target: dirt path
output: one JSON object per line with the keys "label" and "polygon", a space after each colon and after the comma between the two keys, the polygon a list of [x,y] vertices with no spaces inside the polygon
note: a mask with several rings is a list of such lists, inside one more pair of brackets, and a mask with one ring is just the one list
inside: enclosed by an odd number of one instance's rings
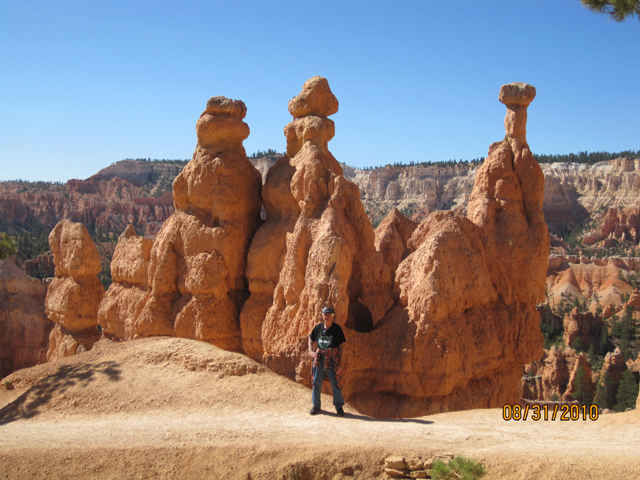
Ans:
{"label": "dirt path", "polygon": [[157,339],[126,344],[103,345],[92,351],[61,362],[16,372],[12,377],[17,388],[0,395],[0,478],[159,478],[304,479],[381,478],[381,461],[389,454],[430,456],[459,453],[481,461],[489,470],[489,479],[640,479],[640,415],[637,411],[602,416],[596,421],[503,421],[501,410],[478,410],[435,415],[416,419],[379,421],[362,416],[348,406],[345,419],[334,415],[330,397],[323,396],[323,405],[329,409],[324,415],[308,416],[310,390],[264,370],[243,356],[220,351],[205,344],[175,339]]}

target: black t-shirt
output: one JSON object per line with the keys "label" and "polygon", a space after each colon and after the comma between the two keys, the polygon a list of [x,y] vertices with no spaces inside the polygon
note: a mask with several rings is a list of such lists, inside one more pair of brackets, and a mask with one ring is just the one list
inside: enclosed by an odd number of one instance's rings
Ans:
{"label": "black t-shirt", "polygon": [[346,342],[346,340],[341,326],[334,322],[329,329],[325,331],[323,322],[321,322],[313,329],[310,335],[310,339],[317,344],[319,349],[334,348],[338,348],[341,344]]}

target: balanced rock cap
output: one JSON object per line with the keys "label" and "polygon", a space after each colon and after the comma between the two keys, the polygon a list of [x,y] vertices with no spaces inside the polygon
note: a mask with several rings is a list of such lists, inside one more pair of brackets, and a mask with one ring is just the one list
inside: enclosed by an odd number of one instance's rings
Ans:
{"label": "balanced rock cap", "polygon": [[500,102],[506,105],[528,106],[532,102],[536,95],[536,90],[534,86],[525,83],[517,82],[504,85],[500,88],[499,98]]}
{"label": "balanced rock cap", "polygon": [[322,313],[325,314],[333,314],[334,312],[333,308],[329,307],[325,307],[322,309]]}
{"label": "balanced rock cap", "polygon": [[206,113],[213,115],[228,115],[240,118],[241,119],[245,118],[247,109],[243,101],[239,100],[233,100],[223,96],[216,96],[211,98],[207,102]]}
{"label": "balanced rock cap", "polygon": [[300,118],[312,115],[320,117],[327,117],[337,112],[339,104],[337,99],[332,92],[329,86],[327,79],[319,76],[315,76],[305,82],[301,93],[290,101],[288,105],[288,110],[294,118]]}

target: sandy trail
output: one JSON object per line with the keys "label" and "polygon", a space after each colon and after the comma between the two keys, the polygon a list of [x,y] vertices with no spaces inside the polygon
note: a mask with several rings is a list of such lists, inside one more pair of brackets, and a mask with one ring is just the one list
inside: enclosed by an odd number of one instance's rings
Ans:
{"label": "sandy trail", "polygon": [[[177,339],[156,339],[126,344],[105,345],[59,364],[49,364],[13,373],[16,389],[0,394],[0,478],[177,478],[302,479],[383,478],[381,463],[388,454],[430,456],[459,453],[478,460],[487,466],[490,479],[589,479],[640,479],[640,415],[635,411],[601,416],[597,421],[505,421],[498,409],[457,412],[403,420],[376,420],[365,417],[347,406],[345,418],[336,417],[329,396],[323,396],[324,415],[308,416],[310,390],[265,370],[242,374],[242,368],[256,369],[250,359],[203,344]],[[52,374],[63,367],[90,366],[76,374],[81,380],[69,382],[68,373],[61,388],[60,377]],[[107,363],[118,376],[94,374]],[[47,389],[34,390],[46,383]]]}

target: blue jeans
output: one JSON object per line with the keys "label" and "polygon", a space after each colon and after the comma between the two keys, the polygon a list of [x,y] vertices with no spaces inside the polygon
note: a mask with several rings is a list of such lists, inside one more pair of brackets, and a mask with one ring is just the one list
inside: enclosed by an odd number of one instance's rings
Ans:
{"label": "blue jeans", "polygon": [[[312,368],[313,383],[312,392],[312,402],[314,406],[319,408],[321,405],[321,389],[325,374],[325,373],[322,363],[320,366]],[[335,374],[335,368],[333,360],[331,360],[331,370],[327,371],[326,374],[328,377],[332,388],[333,396],[333,403],[336,408],[344,405],[341,389],[336,385]]]}

